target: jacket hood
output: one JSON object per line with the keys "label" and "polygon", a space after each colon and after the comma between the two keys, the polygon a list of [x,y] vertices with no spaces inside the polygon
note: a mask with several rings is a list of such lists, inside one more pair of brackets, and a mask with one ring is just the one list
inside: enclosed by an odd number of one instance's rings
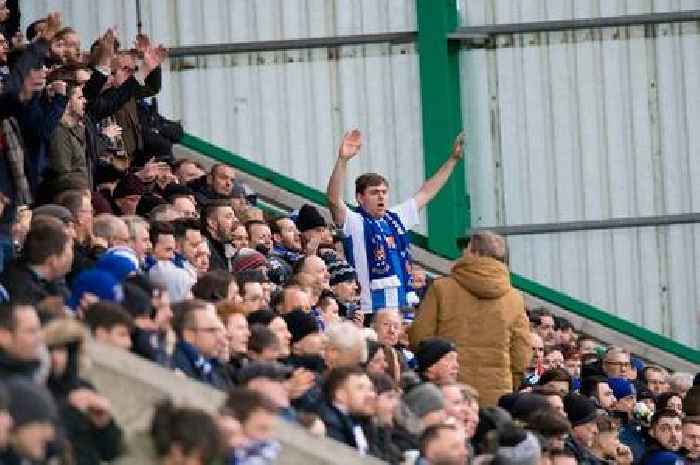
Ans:
{"label": "jacket hood", "polygon": [[56,347],[65,346],[73,343],[82,344],[87,337],[88,332],[84,325],[78,321],[70,318],[60,318],[50,321],[42,330],[44,343],[49,347]]}
{"label": "jacket hood", "polygon": [[461,286],[477,297],[483,299],[494,299],[499,298],[506,294],[511,288],[510,277],[508,269],[506,265],[490,257],[470,257],[461,257],[453,267],[451,274]]}

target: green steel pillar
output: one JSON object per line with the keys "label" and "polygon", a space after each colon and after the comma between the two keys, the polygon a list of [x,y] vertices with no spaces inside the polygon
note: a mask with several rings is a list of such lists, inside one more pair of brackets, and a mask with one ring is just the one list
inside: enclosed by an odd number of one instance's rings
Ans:
{"label": "green steel pillar", "polygon": [[[446,36],[458,26],[457,0],[417,0],[418,39],[425,176],[429,177],[441,166],[448,157],[454,138],[463,129],[461,106],[459,56],[459,43],[449,43]],[[455,242],[456,238],[463,235],[470,222],[470,207],[463,166],[460,161],[447,184],[427,208],[428,230],[428,248],[444,256],[454,257],[459,253]]]}

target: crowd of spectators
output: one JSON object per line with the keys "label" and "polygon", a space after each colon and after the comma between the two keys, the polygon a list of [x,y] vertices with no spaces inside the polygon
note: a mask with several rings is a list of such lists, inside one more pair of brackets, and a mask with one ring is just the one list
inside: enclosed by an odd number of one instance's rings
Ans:
{"label": "crowd of spectators", "polygon": [[443,186],[462,156],[463,137],[459,135],[446,162],[414,197],[394,208],[388,208],[388,182],[378,174],[361,175],[355,184],[359,209],[348,209],[340,198],[347,163],[360,151],[362,135],[355,129],[344,136],[328,189],[332,222],[311,204],[283,216],[258,207],[256,196],[226,163],[205,168],[195,160],[173,157],[172,145],[180,139],[183,128],[159,115],[153,97],[159,92],[166,49],[140,34],[129,50],[110,28],[84,52],[80,35],[55,12],[32,23],[20,34],[17,2],[0,1],[0,393],[0,465],[57,463],[86,465],[116,460],[125,453],[124,437],[109,400],[81,375],[89,337],[226,392],[226,400],[216,416],[166,399],[155,405],[148,450],[153,462],[166,465],[224,463],[239,465],[273,463],[281,452],[276,422],[289,422],[390,463],[440,465],[661,465],[700,463],[700,378],[647,364],[621,347],[608,347],[577,332],[570,322],[542,308],[526,309],[522,297],[509,285],[506,241],[492,233],[472,234],[450,276],[433,280],[411,257],[406,230],[419,219],[418,213]]}

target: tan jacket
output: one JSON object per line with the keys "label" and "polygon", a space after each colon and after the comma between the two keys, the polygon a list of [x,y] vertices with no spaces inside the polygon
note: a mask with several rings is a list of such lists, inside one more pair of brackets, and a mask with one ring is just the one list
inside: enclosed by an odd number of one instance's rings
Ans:
{"label": "tan jacket", "polygon": [[531,346],[529,325],[522,296],[511,286],[509,272],[503,263],[489,257],[463,257],[456,262],[449,276],[436,280],[428,290],[409,332],[410,341],[414,347],[423,339],[436,336],[450,340],[457,345],[460,365],[460,381],[471,385],[477,389],[480,395],[480,405],[495,406],[499,397],[513,391],[514,385],[519,382],[531,357]]}

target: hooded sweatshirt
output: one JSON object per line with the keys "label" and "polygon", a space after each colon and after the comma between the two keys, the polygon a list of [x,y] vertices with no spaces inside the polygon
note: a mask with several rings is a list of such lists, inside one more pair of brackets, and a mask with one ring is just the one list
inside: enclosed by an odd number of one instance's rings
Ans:
{"label": "hooded sweatshirt", "polygon": [[508,268],[501,262],[489,257],[464,256],[456,262],[449,276],[436,280],[428,290],[409,332],[410,341],[415,347],[421,340],[431,337],[442,337],[455,343],[458,349],[460,369],[460,381],[474,386],[480,394],[480,403],[485,406],[495,406],[499,397],[512,391],[519,382],[531,356],[531,346],[529,326],[522,296],[511,286]]}

